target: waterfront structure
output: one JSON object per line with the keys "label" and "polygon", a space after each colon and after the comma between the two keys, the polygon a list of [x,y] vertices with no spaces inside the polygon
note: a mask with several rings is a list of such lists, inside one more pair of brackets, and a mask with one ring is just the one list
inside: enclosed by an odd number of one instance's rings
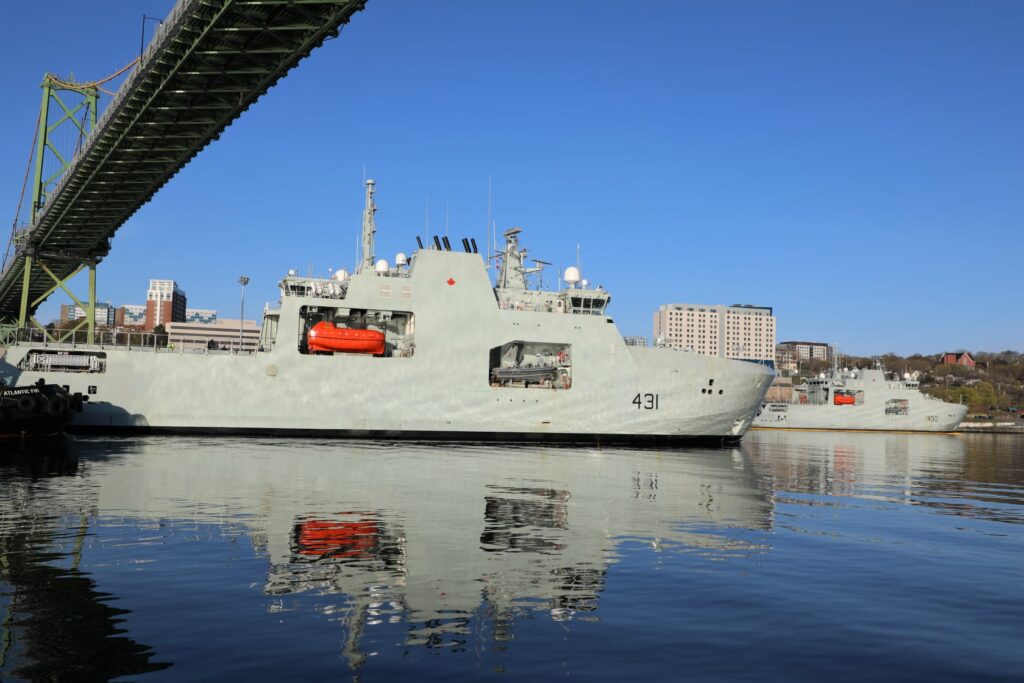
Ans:
{"label": "waterfront structure", "polygon": [[640,336],[625,336],[624,341],[627,346],[641,347],[645,347],[648,345],[646,337]]}
{"label": "waterfront structure", "polygon": [[165,325],[172,322],[185,322],[187,299],[185,292],[179,288],[174,280],[151,279],[147,293],[146,314],[144,326],[145,330],[152,330],[158,325]]}
{"label": "waterfront structure", "polygon": [[829,344],[822,342],[800,341],[783,341],[778,344],[777,350],[792,352],[795,356],[795,360],[798,362],[805,360],[831,360],[833,356],[833,350]]}
{"label": "waterfront structure", "polygon": [[750,360],[775,361],[776,322],[772,308],[743,304],[735,304],[731,306],[690,304],[664,304],[654,315],[654,337],[666,345],[691,351],[701,355]]}
{"label": "waterfront structure", "polygon": [[[198,350],[222,350],[238,352],[239,348],[240,327],[239,320],[222,319],[212,323],[182,322],[173,322],[166,325],[169,346],[187,351]],[[252,352],[257,349],[261,330],[255,321],[246,320],[241,328],[241,351]]]}
{"label": "waterfront structure", "polygon": [[793,393],[793,378],[780,375],[777,375],[765,396],[766,403],[787,403],[792,401]]}
{"label": "waterfront structure", "polygon": [[[463,239],[463,252],[453,251],[447,238],[434,237],[433,249],[420,246],[410,259],[400,252],[392,265],[374,255],[374,183],[367,180],[362,265],[353,276],[341,268],[329,278],[303,277],[291,270],[280,282],[280,306],[265,309],[256,353],[197,352],[145,340],[132,348],[78,344],[73,349],[37,341],[17,341],[0,361],[0,378],[10,385],[35,382],[42,375],[90,397],[73,428],[210,433],[313,433],[328,436],[508,440],[635,442],[699,440],[717,444],[737,441],[749,426],[775,373],[762,365],[659,348],[628,347],[606,310],[612,296],[604,289],[585,287],[575,266],[565,270],[563,290],[543,290],[529,282],[541,266],[527,266],[527,251],[519,247],[519,227],[505,231],[505,245],[494,256],[499,265],[495,284],[473,240]],[[329,348],[314,343],[312,332],[326,328],[334,333]],[[81,371],[82,357],[95,359],[95,368]],[[366,346],[366,334],[384,342]]]}
{"label": "waterfront structure", "polygon": [[798,365],[797,353],[790,348],[779,345],[776,347],[775,362],[776,371],[780,373],[795,373],[799,370]]}

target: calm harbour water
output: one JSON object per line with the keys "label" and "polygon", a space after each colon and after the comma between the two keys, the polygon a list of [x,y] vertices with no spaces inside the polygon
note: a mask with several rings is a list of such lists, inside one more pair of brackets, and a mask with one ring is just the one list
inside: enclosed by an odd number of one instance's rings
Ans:
{"label": "calm harbour water", "polygon": [[570,676],[590,680],[1021,680],[1024,662],[1024,437],[781,432],[750,432],[738,448],[659,450],[468,446],[323,441],[177,438],[81,438],[0,457],[0,680],[476,680],[546,680]]}

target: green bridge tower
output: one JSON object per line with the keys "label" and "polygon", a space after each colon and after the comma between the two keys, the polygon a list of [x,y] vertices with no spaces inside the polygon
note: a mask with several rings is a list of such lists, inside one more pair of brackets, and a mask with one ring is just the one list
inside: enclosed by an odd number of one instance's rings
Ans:
{"label": "green bridge tower", "polygon": [[[43,78],[41,107],[37,124],[34,159],[35,163],[32,188],[31,216],[33,225],[49,196],[96,125],[99,84],[95,83],[79,84],[48,73]],[[38,252],[22,239],[17,246],[26,253],[18,326],[22,330],[30,323],[41,329],[48,339],[62,341],[86,325],[90,344],[95,338],[96,260],[84,263],[63,278],[57,277],[44,259],[61,258],[61,254],[46,254]],[[71,329],[54,336],[28,313],[57,289],[63,289],[79,308],[86,312],[85,318]],[[68,282],[84,268],[89,269],[89,290],[85,304],[69,290]],[[53,282],[41,296],[29,301],[29,291],[34,265]],[[58,148],[58,134],[74,141],[73,150]],[[28,236],[26,231],[18,236]],[[63,133],[70,130],[70,136]]]}

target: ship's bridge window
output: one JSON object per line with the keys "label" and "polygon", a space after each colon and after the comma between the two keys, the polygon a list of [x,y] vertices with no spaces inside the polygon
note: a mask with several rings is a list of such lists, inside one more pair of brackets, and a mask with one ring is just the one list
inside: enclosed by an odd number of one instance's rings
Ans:
{"label": "ship's bridge window", "polygon": [[574,314],[595,315],[602,315],[606,307],[610,300],[610,296],[605,295],[601,296],[571,296],[569,299],[569,312]]}
{"label": "ship's bridge window", "polygon": [[384,358],[412,357],[415,349],[415,318],[411,312],[406,311],[308,306],[302,306],[299,312],[299,353],[314,355],[360,355]]}

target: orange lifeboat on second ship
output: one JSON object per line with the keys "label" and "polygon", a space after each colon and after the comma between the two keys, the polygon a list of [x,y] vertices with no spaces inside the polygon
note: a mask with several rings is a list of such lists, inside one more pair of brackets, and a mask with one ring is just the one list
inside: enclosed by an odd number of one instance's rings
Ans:
{"label": "orange lifeboat on second ship", "polygon": [[385,351],[385,337],[383,332],[372,330],[343,328],[339,328],[328,322],[323,321],[314,325],[309,331],[307,337],[308,346],[311,351],[340,352],[383,355]]}

